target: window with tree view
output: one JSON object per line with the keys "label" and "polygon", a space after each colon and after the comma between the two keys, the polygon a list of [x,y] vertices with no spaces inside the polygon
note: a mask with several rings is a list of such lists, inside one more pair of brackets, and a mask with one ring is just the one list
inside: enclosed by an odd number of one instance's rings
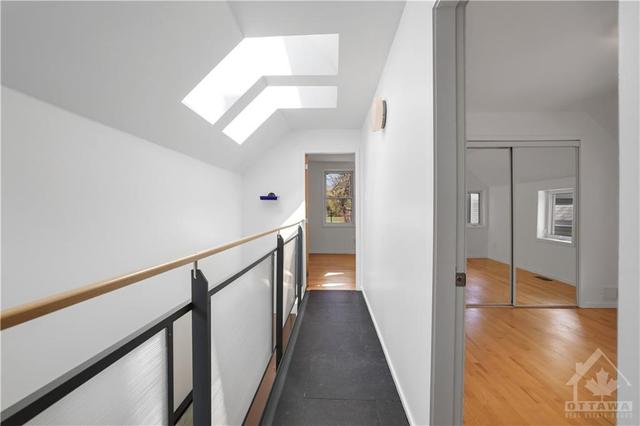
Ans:
{"label": "window with tree view", "polygon": [[324,193],[325,195],[325,224],[349,224],[353,223],[353,171],[325,171],[324,177],[325,187]]}

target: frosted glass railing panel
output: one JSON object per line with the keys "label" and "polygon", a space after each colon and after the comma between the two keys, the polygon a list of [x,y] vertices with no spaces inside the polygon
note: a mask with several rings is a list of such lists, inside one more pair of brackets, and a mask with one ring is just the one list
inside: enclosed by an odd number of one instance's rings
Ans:
{"label": "frosted glass railing panel", "polygon": [[28,424],[55,425],[159,425],[168,423],[167,392],[167,367],[166,332],[163,330],[63,398],[31,420]]}
{"label": "frosted glass railing panel", "polygon": [[212,425],[241,425],[255,394],[272,353],[271,345],[273,316],[271,307],[272,299],[272,257],[268,257],[244,275],[211,297],[211,322],[212,342],[211,347]]}
{"label": "frosted glass railing panel", "polygon": [[283,317],[283,326],[286,322],[295,302],[295,283],[296,279],[295,262],[296,258],[295,254],[296,250],[296,241],[295,239],[284,245],[284,254],[283,259],[284,259],[283,282],[283,304],[284,308]]}
{"label": "frosted glass railing panel", "polygon": [[176,409],[185,399],[191,391],[193,387],[192,382],[192,363],[191,312],[188,312],[174,322],[173,329],[173,335],[174,343],[173,347],[174,353],[174,409]]}

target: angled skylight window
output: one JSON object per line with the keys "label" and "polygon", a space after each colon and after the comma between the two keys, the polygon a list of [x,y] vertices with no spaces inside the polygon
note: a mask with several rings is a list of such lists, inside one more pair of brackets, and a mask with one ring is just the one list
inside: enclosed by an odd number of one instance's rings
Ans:
{"label": "angled skylight window", "polygon": [[244,38],[203,80],[198,83],[181,102],[210,123],[215,124],[230,107],[263,76],[320,75],[336,75],[338,71],[338,56],[339,34],[322,34],[320,35],[310,35]]}
{"label": "angled skylight window", "polygon": [[325,108],[335,108],[337,104],[337,86],[268,86],[242,111],[234,119],[223,131],[228,136],[240,145],[252,134],[278,109]]}

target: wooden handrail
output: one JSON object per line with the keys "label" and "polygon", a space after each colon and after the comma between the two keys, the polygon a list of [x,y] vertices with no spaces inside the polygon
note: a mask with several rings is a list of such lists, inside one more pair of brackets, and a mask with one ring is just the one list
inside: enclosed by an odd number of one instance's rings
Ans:
{"label": "wooden handrail", "polygon": [[162,264],[117,277],[73,289],[0,311],[0,331],[23,323],[56,311],[133,284],[171,270],[217,254],[251,241],[300,224],[301,221],[245,237],[238,240]]}

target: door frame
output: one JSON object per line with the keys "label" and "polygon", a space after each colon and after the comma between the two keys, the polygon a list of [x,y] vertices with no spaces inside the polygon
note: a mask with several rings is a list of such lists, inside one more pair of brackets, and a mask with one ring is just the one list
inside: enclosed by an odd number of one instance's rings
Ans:
{"label": "door frame", "polygon": [[467,0],[438,0],[433,9],[434,91],[434,224],[432,318],[432,328],[430,402],[430,424],[443,425],[461,425],[463,421],[464,337],[464,287],[460,286],[457,277],[465,273],[464,250],[464,233],[459,232],[465,221],[464,168],[465,135],[464,70],[464,23]]}
{"label": "door frame", "polygon": [[[493,144],[503,146],[557,146],[557,140],[569,145],[580,143],[578,139],[562,137],[536,138],[483,137],[466,139],[465,99],[465,10],[468,0],[438,0],[433,9],[434,89],[434,248],[433,271],[431,369],[430,398],[430,424],[463,425],[465,343],[464,338],[464,288],[458,280],[459,276],[466,280],[466,270],[465,247],[465,152],[467,147],[480,143],[486,148]],[[578,149],[577,192],[579,193],[581,150]],[[576,259],[582,258],[579,245]],[[581,305],[579,289],[577,305]],[[579,265],[577,279],[579,283]]]}
{"label": "door frame", "polygon": [[309,165],[309,153],[304,153],[304,204],[305,208],[304,215],[304,239],[305,261],[307,266],[305,269],[305,282],[308,285],[309,272],[308,269],[310,253],[309,248],[309,235],[308,231],[309,213],[309,205],[308,201],[309,195],[308,190],[309,182],[309,173],[308,169]]}
{"label": "door frame", "polygon": [[[309,150],[304,150],[304,190],[305,220],[304,225],[305,239],[305,255],[308,266],[310,252],[309,249],[309,236],[308,229],[309,215],[308,190],[309,184],[308,165],[311,157],[315,155],[354,155],[354,196],[355,202],[353,207],[354,211],[355,243],[356,266],[355,271],[355,290],[362,291],[363,271],[362,267],[364,254],[362,249],[363,245],[363,217],[361,205],[363,196],[363,188],[361,176],[363,172],[360,147],[358,146],[351,150],[339,150],[335,151]],[[305,268],[305,276],[308,277],[308,270]]]}

